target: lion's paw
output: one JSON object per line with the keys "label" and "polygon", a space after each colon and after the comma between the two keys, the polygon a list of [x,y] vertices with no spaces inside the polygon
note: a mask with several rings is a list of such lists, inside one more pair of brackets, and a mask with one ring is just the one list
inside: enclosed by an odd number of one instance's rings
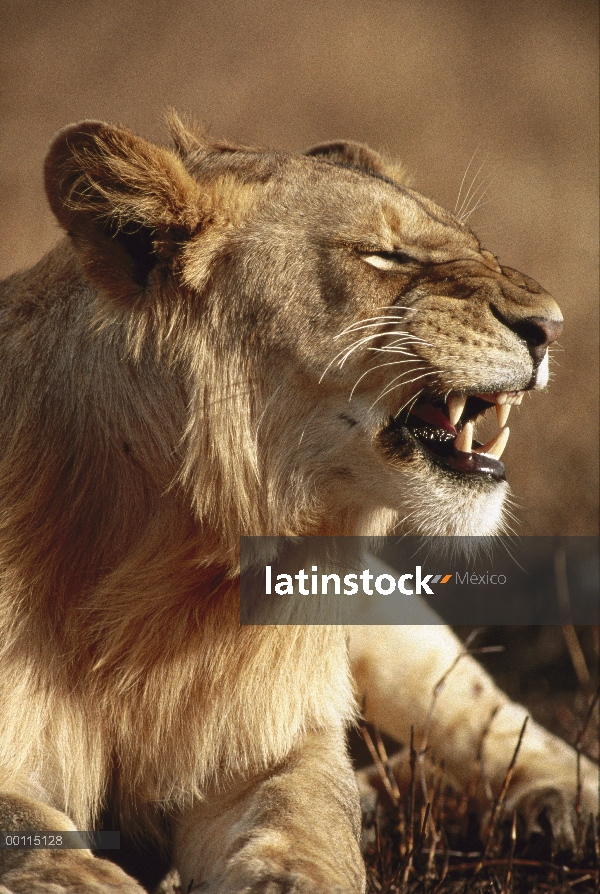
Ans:
{"label": "lion's paw", "polygon": [[261,870],[253,873],[254,878],[248,878],[239,885],[232,887],[229,880],[222,884],[218,883],[216,887],[201,885],[192,889],[191,894],[363,894],[364,888],[335,885],[322,881],[318,881],[300,873],[274,870],[266,866]]}
{"label": "lion's paw", "polygon": [[0,894],[7,890],[11,894],[144,894],[143,889],[117,866],[105,860],[95,858],[89,853],[63,851],[59,852],[40,851],[26,854],[3,873],[0,882]]}
{"label": "lion's paw", "polygon": [[[577,844],[577,833],[578,819],[576,807],[577,796],[572,783],[565,785],[552,781],[529,787],[525,792],[517,792],[506,801],[505,812],[511,814],[515,809],[524,822],[527,836],[536,833],[551,834],[553,846],[557,851],[573,851]],[[598,793],[589,785],[584,785],[580,797],[580,808],[581,822],[584,832],[592,814],[596,815],[598,810]]]}
{"label": "lion's paw", "polygon": [[291,867],[265,860],[257,859],[247,860],[234,860],[234,865],[230,864],[225,876],[192,888],[191,894],[364,894],[365,882],[362,872],[362,864],[352,880],[344,881],[339,873],[320,867],[316,864]]}

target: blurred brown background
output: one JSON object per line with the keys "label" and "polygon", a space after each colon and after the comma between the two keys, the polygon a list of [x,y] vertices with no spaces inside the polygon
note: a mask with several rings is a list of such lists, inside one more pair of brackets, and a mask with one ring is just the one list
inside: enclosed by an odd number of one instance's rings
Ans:
{"label": "blurred brown background", "polygon": [[478,183],[493,177],[483,206],[470,217],[470,224],[502,261],[535,277],[560,301],[567,322],[553,365],[554,380],[549,392],[529,398],[513,416],[506,464],[519,506],[520,533],[590,534],[598,530],[597,209],[598,188],[597,3],[593,0],[306,0],[300,3],[269,0],[71,0],[3,0],[1,7],[0,198],[2,203],[0,272],[3,276],[38,259],[60,236],[43,197],[41,173],[44,152],[55,130],[85,116],[120,122],[151,139],[164,140],[163,115],[168,106],[196,115],[214,135],[294,150],[333,137],[355,138],[402,159],[414,174],[415,187],[453,209],[466,166],[476,151],[466,183],[483,162]]}

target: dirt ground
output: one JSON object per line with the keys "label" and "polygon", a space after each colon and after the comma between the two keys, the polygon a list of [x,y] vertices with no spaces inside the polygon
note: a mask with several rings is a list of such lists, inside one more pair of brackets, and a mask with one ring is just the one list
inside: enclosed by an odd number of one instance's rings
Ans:
{"label": "dirt ground", "polygon": [[4,0],[2,5],[0,98],[0,274],[5,275],[38,259],[60,235],[43,196],[41,170],[45,150],[57,128],[89,116],[122,123],[151,139],[164,140],[163,114],[169,106],[195,115],[216,135],[268,146],[298,149],[329,138],[355,138],[402,159],[414,174],[416,187],[452,209],[468,162],[467,186],[476,171],[486,203],[469,218],[474,229],[502,261],[535,277],[559,300],[567,319],[564,334],[553,356],[553,381],[548,393],[531,397],[513,417],[506,464],[516,497],[521,534],[595,534],[598,511],[597,239],[598,157],[597,10],[595,0],[505,0],[501,3],[471,0],[307,0],[301,4],[271,0],[203,0],[199,2],[76,0]]}

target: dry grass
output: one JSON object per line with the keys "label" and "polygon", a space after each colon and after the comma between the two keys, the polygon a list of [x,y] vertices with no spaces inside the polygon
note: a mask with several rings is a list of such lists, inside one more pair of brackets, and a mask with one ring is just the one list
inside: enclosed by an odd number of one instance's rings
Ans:
{"label": "dry grass", "polygon": [[[600,888],[598,826],[593,818],[580,826],[576,854],[554,853],[550,834],[534,834],[527,841],[516,813],[507,816],[504,810],[504,797],[518,753],[519,742],[512,756],[502,792],[493,805],[490,819],[481,832],[475,801],[469,793],[459,793],[444,781],[443,768],[430,764],[425,771],[425,785],[421,783],[419,769],[422,753],[412,745],[405,751],[409,771],[408,787],[402,791],[395,772],[391,768],[380,738],[364,726],[364,735],[376,752],[383,791],[372,814],[364,816],[363,839],[370,894],[484,894],[535,894],[539,892],[597,892]],[[478,769],[474,767],[474,791]]]}
{"label": "dry grass", "polygon": [[[582,817],[579,802],[575,805],[577,820],[575,853],[556,853],[549,828],[527,838],[519,815],[505,811],[505,797],[518,756],[521,736],[512,754],[506,754],[507,771],[500,795],[494,800],[485,781],[484,769],[479,758],[474,762],[472,780],[467,792],[457,792],[444,778],[444,768],[429,760],[426,729],[422,742],[412,744],[390,762],[379,732],[363,725],[363,735],[381,780],[376,808],[363,816],[363,849],[367,865],[369,894],[537,894],[543,892],[600,892],[600,849],[597,817]],[[570,690],[546,695],[543,708],[548,725],[572,743],[579,754],[584,753],[597,760],[600,692],[596,669],[589,673],[584,687],[577,671],[578,663],[573,657],[573,638],[577,634],[573,628],[571,637],[564,634],[563,660],[570,658],[579,686]],[[577,656],[594,670],[598,664],[598,630],[588,628],[582,638],[588,655],[578,648]],[[489,796],[488,820],[481,825],[474,795],[482,783]],[[548,651],[553,638],[560,637],[560,629],[542,631]],[[451,671],[450,667],[432,694],[431,713],[435,711],[436,697]],[[499,649],[483,646],[478,653],[492,655]],[[509,688],[518,688],[519,682],[513,679]],[[505,665],[511,665],[511,655],[504,658]],[[557,655],[555,664],[564,669]],[[501,631],[491,628],[496,637]]]}

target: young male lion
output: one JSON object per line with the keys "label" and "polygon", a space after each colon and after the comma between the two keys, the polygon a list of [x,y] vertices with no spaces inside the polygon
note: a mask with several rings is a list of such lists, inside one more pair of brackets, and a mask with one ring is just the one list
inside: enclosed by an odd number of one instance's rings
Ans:
{"label": "young male lion", "polygon": [[[345,730],[355,711],[345,631],[334,627],[239,627],[239,537],[243,534],[381,534],[393,528],[429,534],[488,534],[500,530],[507,487],[501,462],[507,405],[547,382],[547,347],[562,328],[554,301],[532,279],[498,264],[465,224],[412,190],[373,151],[353,143],[328,144],[299,155],[206,142],[173,122],[174,151],[156,147],[120,127],[85,121],[58,134],[44,167],[49,201],[67,237],[34,267],[5,281],[1,292],[2,390],[0,473],[0,829],[53,831],[92,828],[101,807],[111,802],[126,824],[160,836],[167,827],[185,892],[363,892],[365,879],[358,843],[360,821],[356,782],[346,753]],[[443,627],[353,628],[349,647],[358,693],[367,694],[367,717],[400,740],[423,729],[433,686],[461,648]],[[437,704],[428,742],[457,779],[466,779],[488,722],[483,758],[492,787],[498,792],[524,716],[470,659],[463,660]],[[509,796],[532,825],[544,808],[561,843],[572,841],[576,775],[574,751],[530,722]],[[87,850],[1,850],[0,883],[14,894],[140,892],[138,884]],[[501,433],[483,448],[472,443],[472,419],[492,403],[498,408]],[[583,761],[583,814],[597,809],[596,769]]]}

